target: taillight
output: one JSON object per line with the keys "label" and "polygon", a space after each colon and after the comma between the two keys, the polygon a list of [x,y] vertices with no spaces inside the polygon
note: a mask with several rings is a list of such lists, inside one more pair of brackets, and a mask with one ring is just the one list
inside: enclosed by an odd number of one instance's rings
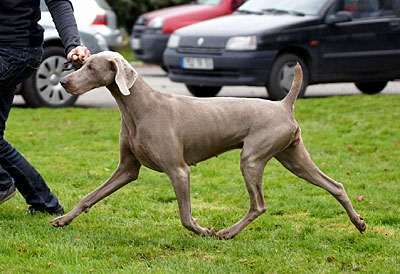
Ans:
{"label": "taillight", "polygon": [[92,23],[92,25],[107,25],[107,15],[105,14],[103,15],[97,15],[95,19]]}

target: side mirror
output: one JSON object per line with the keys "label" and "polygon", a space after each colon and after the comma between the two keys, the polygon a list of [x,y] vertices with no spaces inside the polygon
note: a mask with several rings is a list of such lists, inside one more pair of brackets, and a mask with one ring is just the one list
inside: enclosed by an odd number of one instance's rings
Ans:
{"label": "side mirror", "polygon": [[334,24],[344,22],[348,22],[353,20],[352,15],[352,13],[347,11],[339,11],[335,14],[328,15],[325,21],[326,24]]}

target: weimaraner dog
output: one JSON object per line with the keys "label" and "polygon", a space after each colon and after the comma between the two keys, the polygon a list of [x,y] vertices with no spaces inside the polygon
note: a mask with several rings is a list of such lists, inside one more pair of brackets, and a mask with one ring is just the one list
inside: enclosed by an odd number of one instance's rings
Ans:
{"label": "weimaraner dog", "polygon": [[[227,98],[196,98],[162,93],[151,88],[125,59],[120,54],[112,52],[103,52],[92,56],[86,60],[82,68],[64,78],[62,84],[70,94],[82,94],[94,88],[106,86],[116,100],[122,115],[122,128],[120,134],[120,161],[116,170],[106,182],[82,199],[74,209],[67,214],[49,221],[56,227],[67,225],[83,211],[87,213],[94,204],[130,182],[137,179],[141,165],[157,171],[166,173],[172,182],[177,199],[182,225],[197,234],[214,236],[224,239],[231,239],[266,210],[262,186],[263,172],[268,161],[273,157],[294,174],[328,191],[340,202],[347,212],[352,222],[361,233],[365,231],[366,225],[361,216],[356,213],[342,185],[325,175],[312,161],[303,144],[299,127],[294,117],[294,106],[302,81],[302,71],[300,65],[296,66],[292,88],[286,97],[279,102],[257,99]],[[199,226],[197,220],[192,217],[190,195],[190,166],[233,149],[242,149],[240,160],[240,167],[250,198],[250,209],[242,219],[231,227],[218,231],[213,228],[206,228]]]}

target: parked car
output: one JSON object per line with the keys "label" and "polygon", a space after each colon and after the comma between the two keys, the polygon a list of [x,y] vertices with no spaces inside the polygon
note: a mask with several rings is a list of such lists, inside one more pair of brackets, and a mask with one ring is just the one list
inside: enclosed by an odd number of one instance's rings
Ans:
{"label": "parked car", "polygon": [[[79,96],[67,93],[60,83],[60,80],[72,71],[63,71],[64,65],[67,61],[63,45],[54,26],[42,25],[45,29],[44,38],[44,50],[43,59],[37,71],[29,78],[22,83],[17,89],[16,94],[22,95],[26,104],[31,107],[65,107],[72,106]],[[90,51],[92,54],[106,50],[108,50],[106,42],[101,35],[93,35],[92,33],[80,30],[80,34],[82,42]]]}
{"label": "parked car", "polygon": [[[28,106],[33,107],[63,107],[72,106],[79,96],[68,94],[58,82],[71,71],[63,71],[63,65],[67,61],[63,45],[56,30],[50,14],[43,0],[41,2],[42,18],[39,23],[45,28],[44,37],[44,51],[43,60],[36,73],[19,86],[16,93],[21,95]],[[80,16],[76,16],[76,18],[82,42],[90,51],[92,54],[109,49],[105,38],[108,35],[103,35],[98,32],[100,28],[78,23],[82,21]],[[75,6],[75,15],[77,12],[77,3]],[[94,5],[91,10],[95,10]],[[87,1],[86,4],[93,1]]]}
{"label": "parked car", "polygon": [[121,31],[117,27],[117,17],[115,13],[109,5],[105,0],[70,0],[74,7],[74,13],[78,27],[78,28],[87,29],[88,26],[94,31],[104,37],[106,41],[109,48],[113,50],[117,50],[119,48],[123,45],[123,37]]}
{"label": "parked car", "polygon": [[[117,16],[105,0],[70,0],[74,8],[74,14],[79,31],[80,30],[88,32],[94,35],[101,35],[106,41],[109,48],[113,50],[120,48],[123,44],[123,37],[121,32],[117,27]],[[41,16],[40,25],[46,25],[53,26],[53,20],[46,4],[44,0],[40,0]]]}
{"label": "parked car", "polygon": [[283,1],[269,0],[249,0],[234,14],[203,22],[179,29],[169,38],[168,47],[164,54],[164,62],[168,68],[170,80],[185,83],[190,92],[196,96],[215,96],[224,85],[266,86],[271,99],[282,99],[290,88],[293,77],[294,66],[298,62],[303,66],[304,80],[300,96],[304,95],[307,85],[322,83],[345,82],[354,82],[359,90],[368,94],[377,93],[384,89],[388,81],[400,78],[400,0],[287,0]]}
{"label": "parked car", "polygon": [[139,17],[132,29],[131,42],[131,47],[134,52],[134,57],[146,63],[155,64],[159,65],[165,69],[163,62],[163,53],[166,48],[167,41],[171,33],[180,28],[191,24],[232,13],[242,4],[243,0],[196,0],[193,4],[183,5],[172,7],[162,9],[143,14]]}

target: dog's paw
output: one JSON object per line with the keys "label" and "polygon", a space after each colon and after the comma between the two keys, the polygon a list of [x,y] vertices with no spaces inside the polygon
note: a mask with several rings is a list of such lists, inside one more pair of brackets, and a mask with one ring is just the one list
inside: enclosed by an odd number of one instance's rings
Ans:
{"label": "dog's paw", "polygon": [[219,239],[220,239],[228,240],[233,238],[238,234],[236,233],[237,234],[232,233],[231,229],[227,228],[217,232],[216,235]]}
{"label": "dog's paw", "polygon": [[67,225],[72,221],[70,220],[66,217],[66,215],[65,215],[63,216],[62,216],[55,218],[49,221],[51,222],[54,227],[62,227]]}
{"label": "dog's paw", "polygon": [[360,232],[362,235],[365,231],[367,226],[361,215],[358,215],[358,219],[354,222],[353,222],[356,227]]}
{"label": "dog's paw", "polygon": [[217,236],[217,230],[214,228],[203,228],[202,235],[205,236],[215,236],[213,237]]}

